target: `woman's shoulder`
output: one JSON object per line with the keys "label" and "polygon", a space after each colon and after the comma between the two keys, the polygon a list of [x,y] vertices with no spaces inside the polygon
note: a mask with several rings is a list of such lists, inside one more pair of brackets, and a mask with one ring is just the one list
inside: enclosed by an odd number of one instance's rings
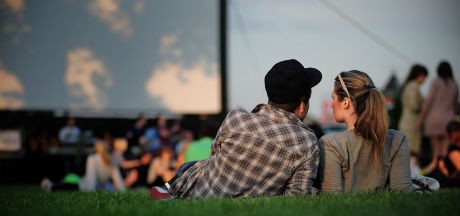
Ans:
{"label": "woman's shoulder", "polygon": [[406,84],[406,88],[404,89],[409,88],[418,88],[418,86],[417,82],[413,81],[411,81]]}
{"label": "woman's shoulder", "polygon": [[387,139],[390,138],[392,140],[401,140],[405,139],[406,135],[405,133],[397,130],[391,129],[389,129],[387,133]]}
{"label": "woman's shoulder", "polygon": [[348,130],[340,132],[327,134],[321,137],[320,140],[321,141],[324,143],[326,143],[334,145],[340,145],[340,143],[344,143],[341,141],[345,140],[349,140],[353,136],[355,136],[354,132],[351,130]]}
{"label": "woman's shoulder", "polygon": [[444,80],[440,77],[435,77],[432,82],[433,83],[442,83],[443,81]]}
{"label": "woman's shoulder", "polygon": [[[320,140],[324,142],[331,143],[342,143],[342,141],[347,140],[357,139],[361,139],[361,137],[357,135],[351,130],[346,130],[348,131],[343,131],[341,132],[328,134],[321,137]],[[387,139],[392,140],[401,140],[405,139],[406,135],[402,132],[397,130],[391,129],[389,129],[387,133]]]}
{"label": "woman's shoulder", "polygon": [[438,88],[442,86],[456,86],[456,82],[454,80],[450,79],[446,80],[440,77],[436,77],[432,82],[432,86],[437,86]]}
{"label": "woman's shoulder", "polygon": [[406,136],[405,135],[403,132],[397,130],[391,129],[389,129],[387,133],[387,135],[394,137],[402,138]]}
{"label": "woman's shoulder", "polygon": [[[348,142],[353,141],[357,142],[363,139],[362,137],[357,135],[351,130],[346,130],[348,131],[344,131],[336,133],[328,134],[321,137],[320,140],[323,143],[334,146],[341,146]],[[387,137],[386,140],[393,143],[402,143],[406,136],[403,132],[391,129],[389,129],[387,133]]]}
{"label": "woman's shoulder", "polygon": [[406,142],[407,144],[405,132],[404,134],[403,132],[397,130],[391,129],[389,129],[387,133],[386,142],[388,144],[394,148],[400,148],[401,145]]}

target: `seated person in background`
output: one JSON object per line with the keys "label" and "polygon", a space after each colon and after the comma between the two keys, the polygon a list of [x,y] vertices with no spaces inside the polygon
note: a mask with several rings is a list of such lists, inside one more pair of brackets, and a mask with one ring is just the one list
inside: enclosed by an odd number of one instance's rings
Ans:
{"label": "seated person in background", "polygon": [[69,117],[66,124],[59,132],[59,139],[60,143],[65,144],[77,144],[80,140],[80,136],[81,132],[79,128],[76,125],[75,120],[73,117]]}
{"label": "seated person in background", "polygon": [[186,149],[185,147],[184,162],[186,162],[200,160],[204,160],[209,158],[211,153],[211,148],[213,140],[217,132],[218,128],[218,126],[211,122],[206,122],[201,128],[199,134],[199,139],[192,142],[190,144]]}
{"label": "seated person in background", "polygon": [[156,152],[152,160],[148,169],[147,176],[147,185],[154,186],[162,185],[172,179],[176,172],[174,165],[174,153],[172,149],[166,146],[163,146]]}
{"label": "seated person in background", "polygon": [[451,144],[449,145],[448,150],[447,156],[439,160],[437,169],[432,172],[429,176],[433,177],[440,181],[441,187],[460,187],[460,122],[454,120],[449,122],[447,126],[447,130],[448,138]]}
{"label": "seated person in background", "polygon": [[64,180],[68,179],[72,179],[69,183],[69,180],[56,183],[51,182],[50,180],[46,178],[42,180],[41,186],[45,191],[68,190],[93,191],[106,189],[124,191],[126,188],[118,168],[112,164],[106,143],[103,141],[96,141],[95,146],[94,144],[95,153],[88,156],[86,162],[85,175],[81,179],[74,174],[70,174],[65,177]]}
{"label": "seated person in background", "polygon": [[139,179],[139,172],[138,168],[145,165],[149,164],[151,159],[150,154],[144,154],[139,160],[135,159],[131,160],[125,160],[124,155],[128,148],[128,143],[126,139],[122,138],[116,138],[114,141],[114,148],[112,152],[112,161],[115,167],[119,168],[123,177],[124,177],[124,182],[127,187],[132,187]]}
{"label": "seated person in background", "polygon": [[133,124],[129,129],[126,134],[127,144],[127,149],[124,153],[124,157],[128,159],[137,159],[141,156],[142,150],[140,144],[141,138],[145,133],[147,122],[148,121],[146,117],[142,114],[135,120],[134,126]]}
{"label": "seated person in background", "polygon": [[177,156],[176,162],[174,167],[175,167],[176,171],[185,161],[185,156],[187,148],[189,147],[194,140],[193,132],[190,130],[186,129],[181,132],[181,136],[180,140],[176,144],[174,152]]}

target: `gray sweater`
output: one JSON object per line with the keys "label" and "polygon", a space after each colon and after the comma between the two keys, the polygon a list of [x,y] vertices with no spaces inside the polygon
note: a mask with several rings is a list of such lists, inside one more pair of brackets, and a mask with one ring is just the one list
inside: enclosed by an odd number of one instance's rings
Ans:
{"label": "gray sweater", "polygon": [[343,132],[333,134],[329,134],[322,137],[319,142],[321,151],[320,164],[320,169],[321,187],[324,192],[350,192],[376,190],[387,188],[405,191],[411,190],[411,185],[409,161],[409,152],[406,137],[403,133],[395,130],[389,130],[386,138],[384,152],[381,162],[382,168],[380,172],[375,168],[372,158],[371,143],[360,136],[356,135],[353,130],[348,130]]}

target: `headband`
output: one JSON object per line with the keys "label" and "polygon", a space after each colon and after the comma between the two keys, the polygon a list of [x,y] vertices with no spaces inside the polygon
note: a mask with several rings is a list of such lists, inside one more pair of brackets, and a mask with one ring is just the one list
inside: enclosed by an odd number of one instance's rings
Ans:
{"label": "headband", "polygon": [[340,74],[339,72],[338,77],[342,87],[346,93],[349,99],[351,100],[353,98],[351,98],[349,93],[343,80]]}

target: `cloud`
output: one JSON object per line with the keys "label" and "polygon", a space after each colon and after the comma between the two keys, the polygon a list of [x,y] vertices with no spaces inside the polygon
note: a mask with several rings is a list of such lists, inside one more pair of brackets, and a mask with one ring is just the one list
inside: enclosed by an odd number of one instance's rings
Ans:
{"label": "cloud", "polygon": [[169,110],[176,113],[215,113],[220,112],[221,108],[220,103],[220,77],[215,73],[210,74],[206,71],[217,71],[217,65],[209,63],[203,59],[187,67],[180,63],[165,62],[157,67],[153,69],[151,77],[147,80],[145,88],[149,96],[153,99],[160,99]]}
{"label": "cloud", "polygon": [[179,41],[176,35],[172,34],[163,36],[160,40],[160,47],[159,54],[167,60],[153,68],[150,78],[146,81],[145,86],[146,92],[153,102],[161,101],[163,106],[171,112],[184,114],[189,113],[217,113],[221,111],[220,94],[220,77],[217,72],[217,65],[209,61],[205,58],[200,58],[189,64],[185,64],[182,58],[183,51],[176,47]]}
{"label": "cloud", "polygon": [[119,0],[92,0],[88,7],[91,14],[92,14],[100,18],[104,22],[110,25],[110,29],[114,32],[119,33],[124,37],[129,37],[133,34],[133,29],[131,25],[131,22],[127,15],[120,10],[120,5]]}
{"label": "cloud", "polygon": [[3,4],[12,11],[16,13],[22,12],[24,10],[25,6],[24,0],[3,0]]}
{"label": "cloud", "polygon": [[166,35],[168,36],[163,36],[160,41],[160,54],[166,57],[170,57],[179,58],[182,56],[182,51],[179,49],[174,47],[175,44],[176,46],[177,40],[177,36],[175,35]]}
{"label": "cloud", "polygon": [[99,59],[95,58],[91,50],[84,48],[77,48],[67,53],[67,59],[68,63],[65,76],[65,80],[69,92],[74,97],[82,100],[83,106],[81,103],[77,104],[71,104],[72,107],[77,108],[83,107],[86,108],[88,107],[97,110],[101,110],[107,106],[108,102],[107,90],[113,85],[113,80],[110,72],[107,70],[103,61]]}
{"label": "cloud", "polygon": [[0,64],[0,109],[19,109],[24,107],[24,102],[23,97],[24,91],[24,87],[16,76],[8,71]]}

